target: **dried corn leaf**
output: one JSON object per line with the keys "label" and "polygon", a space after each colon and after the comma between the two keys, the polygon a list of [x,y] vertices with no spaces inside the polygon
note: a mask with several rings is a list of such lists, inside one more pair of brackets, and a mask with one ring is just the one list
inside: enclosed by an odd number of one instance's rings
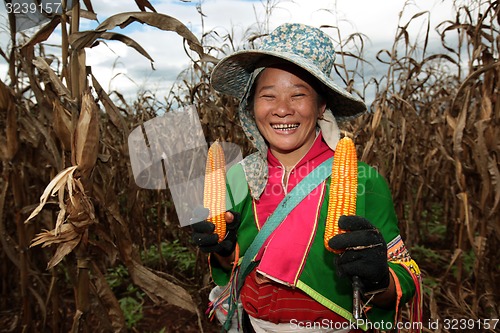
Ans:
{"label": "dried corn leaf", "polygon": [[[500,175],[499,162],[496,156],[492,156],[488,161],[488,170],[491,176],[491,183],[494,187],[494,193],[495,193],[493,205],[488,215],[488,218],[499,212],[497,211],[500,201]],[[498,227],[498,223],[494,224]],[[500,233],[499,234],[500,237]]]}
{"label": "dried corn leaf", "polygon": [[76,238],[79,238],[81,234],[77,232],[77,230],[70,224],[63,224],[61,231],[58,235],[55,235],[55,230],[49,231],[44,231],[36,235],[33,239],[29,247],[34,247],[40,245],[44,248],[52,245],[56,245],[72,241]]}
{"label": "dried corn leaf", "polygon": [[454,254],[453,255],[444,274],[443,273],[443,277],[446,277],[453,266],[458,258],[462,255],[463,251],[459,248],[455,248]]}
{"label": "dried corn leaf", "polygon": [[158,12],[155,9],[148,0],[135,0],[136,3],[141,11],[145,11],[146,8],[149,8],[151,11],[156,12]]}
{"label": "dried corn leaf", "polygon": [[430,304],[429,308],[430,312],[430,318],[434,320],[438,319],[439,317],[438,305],[437,304],[436,299],[434,296],[435,290],[433,287],[430,292]]}
{"label": "dried corn leaf", "polygon": [[76,50],[71,53],[70,71],[71,77],[71,89],[73,97],[81,96],[86,87],[88,87],[87,81],[86,68],[86,55],[85,50]]}
{"label": "dried corn leaf", "polygon": [[[57,245],[56,252],[48,263],[47,270],[57,265],[65,256],[73,251],[75,247],[79,244],[87,230],[89,225],[93,221],[89,218],[89,214],[85,211],[86,207],[78,207],[83,211],[79,215],[83,216],[86,220],[82,222],[80,221],[73,222],[71,218],[71,213],[69,213],[68,219],[72,222],[58,225],[57,224],[55,229],[51,231],[45,231],[36,235],[32,241],[30,248],[38,245],[42,245],[42,247],[47,247],[53,245]],[[68,208],[68,211],[76,209],[70,204]],[[60,210],[65,212],[65,209]],[[61,216],[61,211],[59,215]]]}
{"label": "dried corn leaf", "polygon": [[70,42],[74,48],[79,49],[86,47],[92,47],[96,45],[95,43],[98,38],[101,39],[116,41],[119,41],[130,47],[131,47],[137,51],[142,55],[152,62],[154,61],[148,53],[141,45],[131,38],[125,35],[113,32],[105,32],[86,31],[82,32],[75,33],[70,36]]}
{"label": "dried corn leaf", "polygon": [[465,103],[457,119],[456,120],[456,124],[454,128],[453,139],[453,150],[456,155],[461,155],[459,154],[463,151],[462,142],[467,118],[468,108],[466,104]]}
{"label": "dried corn leaf", "polygon": [[133,22],[137,22],[150,25],[158,28],[162,30],[174,31],[186,40],[191,50],[195,51],[201,58],[204,55],[203,48],[197,38],[185,25],[175,18],[167,15],[157,13],[135,12],[127,12],[111,16],[99,25],[95,30],[98,31],[111,30],[118,26],[123,29],[131,23]]}
{"label": "dried corn leaf", "polygon": [[64,222],[65,217],[66,213],[66,205],[64,201],[65,191],[65,186],[62,186],[58,193],[59,208],[60,208],[56,221],[55,231],[55,235],[59,235],[58,234],[60,230],[61,226]]}
{"label": "dried corn leaf", "polygon": [[58,246],[54,255],[50,260],[47,265],[47,269],[50,269],[54,267],[68,254],[72,252],[75,247],[79,244],[81,240],[83,235],[79,233],[78,237],[77,237],[73,239],[62,243]]}
{"label": "dried corn leaf", "polygon": [[490,176],[488,170],[488,164],[489,154],[488,149],[486,143],[485,134],[485,130],[489,127],[491,122],[489,118],[477,121],[474,125],[477,130],[477,137],[475,142],[472,148],[472,155],[475,161],[477,171],[480,175],[481,179],[482,187],[479,199],[479,206],[482,211],[485,211],[488,198],[490,197],[491,192],[490,188],[491,182]]}
{"label": "dried corn leaf", "polygon": [[124,219],[121,215],[118,198],[115,193],[111,190],[106,190],[106,188],[94,187],[94,194],[98,199],[106,208],[106,214],[109,214],[110,217],[115,220],[124,228],[127,224]]}
{"label": "dried corn leaf", "polygon": [[[79,14],[80,19],[83,18],[90,20],[97,21],[98,21],[97,16],[94,12],[85,10],[80,8],[78,12]],[[66,13],[68,17],[70,17],[72,16],[72,12],[70,11],[69,11]]]}
{"label": "dried corn leaf", "polygon": [[383,114],[383,112],[380,107],[377,107],[377,108],[372,118],[371,124],[371,128],[373,132],[378,128]]}
{"label": "dried corn leaf", "polygon": [[65,169],[55,176],[52,180],[48,185],[40,198],[40,203],[30,215],[26,220],[25,223],[29,221],[37,215],[42,210],[50,196],[52,196],[59,191],[62,187],[66,185],[68,177],[74,173],[78,166],[72,166]]}
{"label": "dried corn leaf", "polygon": [[112,101],[109,96],[104,90],[93,74],[91,74],[92,80],[92,84],[95,89],[98,96],[106,111],[110,118],[112,123],[123,133],[124,137],[128,137],[129,130],[124,118],[116,106]]}
{"label": "dried corn leaf", "polygon": [[59,96],[64,96],[70,99],[71,97],[71,93],[67,88],[62,82],[58,76],[44,59],[40,57],[36,57],[32,62],[35,67],[37,67],[41,74],[45,75],[49,80]]}
{"label": "dried corn leaf", "polygon": [[45,25],[34,34],[29,41],[22,46],[23,51],[26,51],[28,49],[33,47],[38,44],[47,40],[52,34],[60,22],[60,17],[61,16],[57,15],[52,18],[50,22]]}
{"label": "dried corn leaf", "polygon": [[13,158],[17,151],[19,145],[17,135],[17,124],[16,103],[15,98],[12,91],[0,80],[0,113],[6,113],[7,117],[6,132],[6,140],[5,144],[6,146],[2,158],[9,161]]}
{"label": "dried corn leaf", "polygon": [[93,279],[93,283],[95,287],[95,291],[103,307],[107,312],[114,332],[126,332],[126,323],[124,314],[120,307],[119,303],[108,283],[99,268],[95,261],[90,261],[91,266]]}
{"label": "dried corn leaf", "polygon": [[[495,66],[496,67],[500,67],[500,62],[497,61],[486,65],[478,67],[478,69],[474,71],[470,74],[461,82],[460,86],[455,94],[454,99],[452,103],[451,109],[453,109],[458,102],[459,98],[464,95],[463,91],[469,86],[475,84],[479,76],[483,75],[484,73],[492,70],[496,70]],[[462,105],[469,105],[467,102]],[[466,93],[470,93],[470,91],[466,91]]]}
{"label": "dried corn leaf", "polygon": [[82,49],[86,47],[92,47],[95,43],[97,39],[115,40],[123,43],[128,46],[132,47],[142,55],[152,62],[154,61],[152,58],[142,46],[130,37],[114,32],[106,32],[119,25],[123,28],[133,21],[149,24],[163,30],[174,31],[186,39],[190,48],[199,54],[201,59],[203,56],[203,49],[196,37],[181,22],[174,18],[163,14],[140,12],[126,13],[118,14],[109,18],[105,21],[95,30],[73,33],[70,37],[70,42],[73,48],[78,49]]}
{"label": "dried corn leaf", "polygon": [[70,333],[77,333],[81,331],[80,326],[84,313],[79,309],[78,308],[75,312],[75,314],[73,317],[73,323],[71,328]]}
{"label": "dried corn leaf", "polygon": [[71,224],[79,229],[86,229],[89,225],[95,221],[94,207],[90,199],[81,191],[77,191],[73,197],[75,199],[67,201],[67,210],[68,214],[67,219]]}
{"label": "dried corn leaf", "polygon": [[[162,299],[171,304],[187,310],[193,313],[197,313],[197,306],[193,300],[189,292],[183,288],[173,283],[158,276],[138,262],[134,258],[136,255],[133,243],[129,237],[127,224],[121,224],[123,220],[118,210],[115,215],[119,218],[115,220],[111,215],[109,220],[113,224],[112,228],[115,232],[116,241],[119,248],[122,260],[126,265],[134,284],[141,288],[155,303],[159,303],[159,300]],[[105,193],[100,191],[96,193],[102,202],[107,202]],[[115,202],[114,193],[109,193],[113,198],[111,202]]]}
{"label": "dried corn leaf", "polygon": [[473,234],[477,223],[478,222],[473,219],[471,219],[471,208],[469,202],[469,197],[466,192],[462,192],[458,194],[457,195],[457,196],[462,203],[464,211],[464,221],[466,228],[467,234],[470,244],[474,244],[474,236]]}
{"label": "dried corn leaf", "polygon": [[156,275],[144,266],[134,260],[132,260],[131,264],[127,266],[133,282],[143,290],[153,301],[158,302],[159,297],[160,298],[168,302],[168,303],[189,311],[192,313],[196,313],[197,306],[196,305],[188,291],[181,287]]}
{"label": "dried corn leaf", "polygon": [[83,92],[81,110],[78,122],[75,131],[75,135],[73,143],[76,147],[73,151],[74,155],[74,161],[80,171],[85,174],[91,171],[95,164],[97,159],[99,146],[99,116],[98,107],[89,91]]}
{"label": "dried corn leaf", "polygon": [[64,150],[68,151],[71,150],[71,135],[72,131],[71,118],[71,113],[67,110],[64,107],[58,99],[54,99],[52,103],[53,103],[54,119],[53,124],[55,133],[57,137],[61,142]]}
{"label": "dried corn leaf", "polygon": [[92,4],[90,0],[83,0],[83,2],[88,11],[90,11],[90,12],[95,14],[95,12],[93,8]]}
{"label": "dried corn leaf", "polygon": [[93,246],[101,250],[105,254],[111,265],[115,265],[114,264],[118,258],[119,252],[112,238],[113,236],[108,227],[100,224],[96,224],[96,225],[93,229],[93,233],[95,237],[89,239],[89,243]]}

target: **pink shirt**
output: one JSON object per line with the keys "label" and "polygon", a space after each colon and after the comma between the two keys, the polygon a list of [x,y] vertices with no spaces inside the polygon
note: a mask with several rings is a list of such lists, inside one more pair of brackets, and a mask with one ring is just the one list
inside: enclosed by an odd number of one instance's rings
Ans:
{"label": "pink shirt", "polygon": [[[258,268],[258,272],[275,281],[288,285],[295,285],[305,263],[305,259],[314,238],[325,187],[324,181],[306,197],[302,202],[298,204],[275,230],[262,247],[257,256],[260,261]],[[258,226],[259,230],[284,197],[308,174],[323,162],[335,154],[323,141],[321,133],[319,133],[310,149],[290,172],[286,188],[284,186],[285,171],[283,166],[269,150],[268,155],[269,178],[265,189],[259,200],[254,202]]]}

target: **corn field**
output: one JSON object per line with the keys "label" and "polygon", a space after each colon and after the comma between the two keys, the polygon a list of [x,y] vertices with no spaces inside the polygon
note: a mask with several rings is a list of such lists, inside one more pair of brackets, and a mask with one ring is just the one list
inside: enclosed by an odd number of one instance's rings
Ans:
{"label": "corn field", "polygon": [[[219,332],[219,327],[204,316],[211,284],[206,257],[191,244],[189,228],[180,228],[169,190],[144,190],[134,183],[127,144],[128,133],[145,122],[178,106],[195,105],[208,143],[217,139],[238,144],[245,155],[252,151],[237,121],[237,100],[219,95],[209,85],[210,70],[221,56],[243,47],[250,48],[268,31],[249,29],[243,45],[236,45],[232,35],[208,31],[199,39],[178,19],[158,12],[148,0],[136,0],[138,12],[118,13],[106,19],[94,30],[80,32],[80,19],[95,16],[91,0],[83,0],[57,14],[30,36],[16,32],[15,16],[9,13],[10,47],[0,50],[1,61],[8,63],[8,74],[0,83],[0,332]],[[428,44],[412,40],[406,30],[413,24],[427,19],[431,13],[420,13],[400,24],[391,50],[378,50],[376,65],[388,69],[379,77],[364,76],[364,36],[358,35],[343,36],[332,22],[323,22],[324,28],[337,33],[338,52],[335,71],[341,85],[364,98],[372,90],[376,92],[368,114],[340,126],[353,134],[360,159],[376,167],[390,183],[404,239],[424,274],[424,332],[435,332],[427,326],[429,320],[450,318],[499,319],[500,243],[500,86],[500,7],[498,1],[455,1],[456,18],[427,29],[439,32],[444,53],[433,53]],[[163,102],[159,96],[144,94],[129,103],[119,91],[106,91],[87,64],[86,51],[103,41],[118,40],[150,59],[140,43],[111,29],[141,23],[183,37],[183,44],[170,46],[184,48],[193,62]],[[60,54],[46,54],[45,42],[59,27],[61,32]]]}

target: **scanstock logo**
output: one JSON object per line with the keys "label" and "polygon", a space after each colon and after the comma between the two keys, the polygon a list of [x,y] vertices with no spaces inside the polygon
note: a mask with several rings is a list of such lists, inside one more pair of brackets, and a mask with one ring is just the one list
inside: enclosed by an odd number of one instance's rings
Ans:
{"label": "scanstock logo", "polygon": [[[182,226],[190,225],[194,208],[203,206],[204,183],[209,143],[205,139],[197,111],[194,106],[188,106],[156,117],[135,128],[128,137],[128,143],[131,166],[136,185],[144,189],[159,190],[168,189],[171,193],[177,215]],[[236,144],[225,142],[220,142],[224,151],[226,172],[233,165],[242,160],[241,148]],[[237,198],[233,198],[235,204],[245,197],[247,193],[237,193]],[[227,210],[233,208],[226,204]]]}

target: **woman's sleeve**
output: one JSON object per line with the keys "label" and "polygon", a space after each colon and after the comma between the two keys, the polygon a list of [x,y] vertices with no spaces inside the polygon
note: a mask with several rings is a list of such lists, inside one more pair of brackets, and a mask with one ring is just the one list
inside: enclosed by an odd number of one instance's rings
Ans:
{"label": "woman's sleeve", "polygon": [[[245,206],[249,199],[249,195],[248,186],[245,180],[244,170],[240,164],[236,164],[229,169],[226,176],[226,209],[238,213],[242,215]],[[220,266],[220,265],[214,256],[209,256],[209,264],[212,278],[217,285],[222,286],[226,285],[229,281],[231,275],[231,271],[229,271]],[[241,216],[241,218],[245,218],[245,216]]]}

